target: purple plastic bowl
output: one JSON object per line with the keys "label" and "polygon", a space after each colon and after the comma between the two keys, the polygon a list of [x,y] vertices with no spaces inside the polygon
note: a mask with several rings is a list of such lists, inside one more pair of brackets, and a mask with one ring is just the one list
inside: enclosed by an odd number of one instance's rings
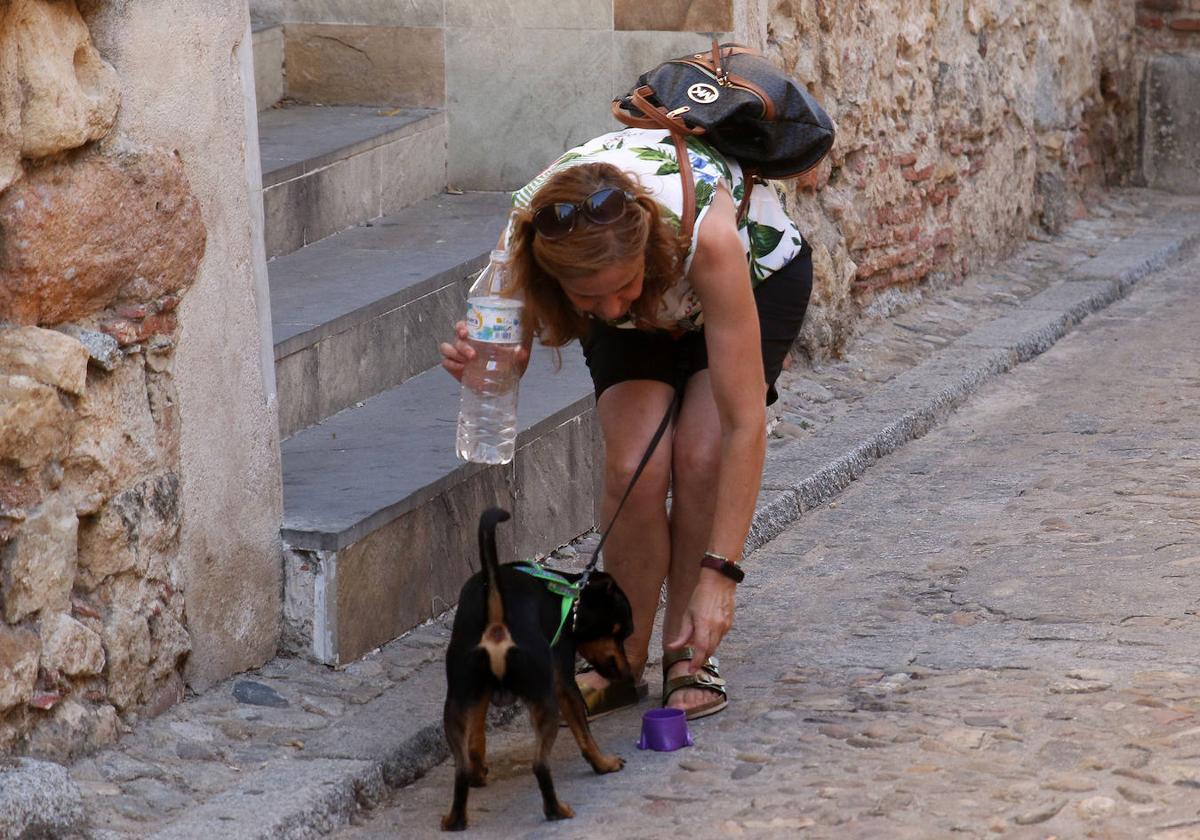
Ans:
{"label": "purple plastic bowl", "polygon": [[694,742],[689,731],[685,712],[681,709],[671,708],[659,708],[646,711],[643,716],[641,735],[638,745],[639,749],[651,749],[657,751],[673,751],[686,746],[692,746]]}

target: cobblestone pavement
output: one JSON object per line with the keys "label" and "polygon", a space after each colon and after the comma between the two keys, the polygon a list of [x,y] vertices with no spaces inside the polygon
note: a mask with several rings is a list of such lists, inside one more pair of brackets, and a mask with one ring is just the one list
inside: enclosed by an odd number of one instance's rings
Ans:
{"label": "cobblestone pavement", "polygon": [[[552,763],[561,796],[578,814],[571,822],[545,823],[529,767],[532,739],[523,719],[493,733],[489,745],[493,782],[471,794],[472,830],[488,837],[800,836],[838,838],[1200,838],[1200,670],[1197,666],[1200,538],[1200,258],[1194,257],[1148,280],[1038,358],[989,384],[943,426],[881,461],[830,504],[805,516],[750,558],[736,625],[721,651],[734,699],[728,711],[692,725],[697,746],[674,753],[643,753],[634,748],[640,710],[597,722],[597,740],[629,761],[622,773],[592,775],[564,732]],[[341,840],[431,836],[451,794],[451,767],[445,763],[392,797],[362,823],[334,835]]]}
{"label": "cobblestone pavement", "polygon": [[[1082,368],[1050,386],[1025,388],[1010,408],[1050,409],[1034,400],[1078,403],[1057,420],[1058,437],[1028,432],[986,438],[990,447],[1009,440],[1016,449],[996,454],[963,437],[967,417],[986,430],[1005,422],[1030,424],[1032,415],[978,414],[995,396],[981,397],[951,427],[879,463],[829,507],[811,513],[749,560],[755,572],[743,587],[740,624],[723,649],[737,694],[731,710],[697,726],[698,747],[675,755],[644,755],[631,748],[638,722],[635,713],[598,724],[599,737],[631,760],[624,773],[593,778],[563,737],[555,764],[568,801],[580,814],[573,823],[542,827],[524,760],[529,741],[523,720],[496,737],[498,781],[474,796],[476,823],[492,835],[610,836],[607,820],[627,812],[645,823],[619,824],[633,838],[675,832],[701,808],[721,834],[790,832],[809,823],[812,836],[934,836],[954,825],[985,832],[995,818],[1021,837],[1014,818],[1063,799],[1112,798],[1111,825],[1144,825],[1132,837],[1179,818],[1191,778],[1183,776],[1188,738],[1127,754],[1130,772],[1159,773],[1157,786],[1135,775],[1113,777],[1141,803],[1098,781],[1095,791],[1056,791],[1053,773],[1081,774],[1071,759],[1083,722],[1041,717],[1076,703],[1103,703],[1087,717],[1114,733],[1132,720],[1154,723],[1192,709],[1190,676],[1177,686],[1142,681],[1111,665],[1070,660],[1170,656],[1140,642],[1173,639],[1192,622],[1173,579],[1148,575],[1120,620],[1101,612],[1143,555],[1168,564],[1197,557],[1195,498],[1169,496],[1169,475],[1196,478],[1196,451],[1166,466],[1139,411],[1164,421],[1156,435],[1177,444],[1194,424],[1173,400],[1195,394],[1196,379],[1152,398],[1105,382],[1082,388]],[[242,825],[291,825],[288,836],[309,837],[342,823],[356,805],[373,805],[438,761],[445,747],[429,725],[439,719],[448,615],[337,671],[296,658],[280,658],[191,698],[154,720],[135,721],[116,747],[76,761],[68,770],[81,791],[92,840],[193,837],[206,824],[222,837],[242,837]],[[1134,190],[1113,193],[1059,238],[1034,242],[963,283],[882,300],[840,359],[813,364],[800,360],[783,374],[771,446],[777,449],[839,425],[879,389],[968,332],[1009,312],[1112,244],[1200,217],[1198,200]],[[1007,393],[1110,325],[1112,353],[1125,347],[1132,358],[1088,368],[1132,381],[1134,361],[1153,382],[1195,357],[1196,322],[1155,331],[1131,307],[1152,305],[1169,277],[1176,286],[1196,277],[1196,262],[1147,279],[1132,298],[1088,319],[1082,332],[987,390]],[[449,778],[445,766],[396,799],[369,831],[420,837],[444,807]],[[1110,461],[1088,452],[1097,467],[1073,482],[1058,477],[1079,462],[1066,442],[1106,447],[1118,440],[1113,429],[1136,437],[1117,473],[1089,484]],[[1028,835],[1073,837],[1074,804]],[[1013,598],[1050,598],[1061,586],[1097,615],[1070,604],[1011,606]],[[581,562],[595,537],[556,553],[560,568]],[[1096,681],[1068,677],[1077,666],[1115,672]],[[1142,505],[1154,510],[1154,527],[1126,518]],[[1037,565],[1039,585],[1030,593],[1028,570],[1015,571],[1017,561]],[[1146,769],[1154,756],[1170,756],[1171,772]],[[1030,734],[1032,722],[1059,730],[1054,739]],[[1054,683],[1096,694],[1047,693]],[[1036,499],[1049,509],[1023,513],[1020,505]],[[1194,567],[1182,562],[1168,572],[1186,578]],[[1039,760],[1023,750],[1053,742]],[[1185,318],[1188,308],[1164,306],[1169,317]],[[619,802],[602,815],[591,803]],[[895,466],[925,452],[918,466]]]}

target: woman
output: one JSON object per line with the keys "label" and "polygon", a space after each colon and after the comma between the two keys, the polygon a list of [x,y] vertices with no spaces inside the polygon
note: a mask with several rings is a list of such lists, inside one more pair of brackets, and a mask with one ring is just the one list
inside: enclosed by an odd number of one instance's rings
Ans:
{"label": "woman", "polygon": [[[773,187],[754,187],[745,219],[739,221],[738,206],[746,188],[740,167],[700,141],[688,140],[696,198],[695,232],[690,243],[679,238],[683,193],[673,140],[662,130],[628,129],[597,138],[568,152],[514,196],[515,207],[505,239],[512,258],[513,290],[525,300],[526,351],[535,335],[550,347],[580,339],[594,385],[605,448],[603,524],[608,524],[678,386],[684,396],[669,435],[658,445],[607,539],[604,563],[633,603],[635,634],[625,644],[637,683],[609,684],[593,672],[578,677],[592,717],[635,703],[646,690],[641,678],[662,583],[669,587],[664,624],[663,704],[684,709],[690,719],[714,713],[727,705],[727,690],[712,656],[732,624],[737,573],[721,561],[738,562],[752,520],[765,453],[765,406],[775,400],[774,383],[802,322],[811,289],[811,252],[783,210]],[[455,343],[442,344],[443,366],[459,379],[472,351],[460,322]]]}

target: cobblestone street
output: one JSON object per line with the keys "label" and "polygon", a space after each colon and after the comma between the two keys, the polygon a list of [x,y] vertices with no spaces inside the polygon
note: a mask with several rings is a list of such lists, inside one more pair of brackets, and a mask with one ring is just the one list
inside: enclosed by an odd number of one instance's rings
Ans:
{"label": "cobblestone street", "polygon": [[[692,724],[696,747],[663,755],[634,748],[642,708],[602,720],[593,727],[601,746],[628,759],[622,773],[593,776],[564,729],[552,762],[561,797],[577,812],[574,821],[546,824],[529,766],[533,738],[523,717],[490,736],[491,785],[471,793],[471,831],[487,837],[799,836],[837,838],[991,837],[1200,839],[1200,670],[1197,666],[1200,542],[1200,307],[1195,300],[1200,261],[1194,256],[1140,285],[1128,298],[1093,316],[1041,357],[988,384],[944,425],[879,462],[833,502],[807,514],[749,558],[735,627],[720,651],[734,701],[725,713]],[[432,836],[451,795],[451,767],[445,763],[397,793],[363,823],[335,834],[340,840]]]}

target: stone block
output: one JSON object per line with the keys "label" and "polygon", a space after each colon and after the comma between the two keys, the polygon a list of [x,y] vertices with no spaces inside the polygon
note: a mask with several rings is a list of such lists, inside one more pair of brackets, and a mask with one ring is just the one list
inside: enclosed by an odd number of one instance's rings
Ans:
{"label": "stone block", "polygon": [[1076,325],[1088,315],[1101,309],[1118,299],[1120,292],[1119,282],[1095,280],[1061,283],[1043,291],[1031,298],[1024,304],[1026,308],[1065,313],[1070,325]]}
{"label": "stone block", "polygon": [[[37,635],[26,629],[0,626],[0,714],[13,707],[25,703],[32,698],[38,671],[40,643]],[[4,768],[0,764],[0,775]]]}
{"label": "stone block", "polygon": [[386,215],[443,192],[447,184],[447,160],[448,128],[444,114],[427,120],[427,128],[382,147],[378,154],[380,169],[380,212]]}
{"label": "stone block", "polygon": [[50,325],[81,320],[119,301],[147,301],[187,288],[194,279],[205,250],[206,232],[198,201],[192,193],[180,161],[167,153],[155,152],[110,159],[94,157],[72,162],[59,162],[36,168],[0,196],[0,263],[5,269],[4,283],[0,285],[0,320],[18,324]]}
{"label": "stone block", "polygon": [[253,33],[253,52],[257,109],[261,111],[271,107],[284,97],[284,30],[279,25],[257,29]]}
{"label": "stone block", "polygon": [[491,0],[485,4],[474,0],[445,0],[446,27],[514,30],[527,29],[579,29],[602,30],[610,29],[612,24],[612,0]]}
{"label": "stone block", "polygon": [[596,524],[593,487],[603,471],[602,451],[595,445],[599,423],[593,409],[571,417],[555,428],[544,432],[522,448],[513,463],[514,473],[513,515],[515,522],[514,531],[518,536],[508,560],[528,559],[571,540],[592,528]]}
{"label": "stone block", "polygon": [[0,556],[0,581],[3,585],[5,619],[12,624],[35,612],[64,612],[70,609],[70,593],[75,580],[77,560],[77,536],[78,520],[73,505],[60,495],[47,497],[39,509],[28,516],[14,540],[5,546]]}
{"label": "stone block", "polygon": [[[534,28],[516,30],[454,28],[446,32],[446,81],[449,128],[449,182],[473,190],[512,190],[524,184],[569,147],[617,127],[608,109],[612,96],[612,32]],[[547,115],[546,102],[555,102],[552,118]],[[496,72],[498,57],[503,59],[504,73]],[[495,154],[497,147],[507,151],[502,157]]]}
{"label": "stone block", "polygon": [[53,459],[59,459],[65,454],[73,420],[71,413],[63,404],[55,389],[22,375],[0,375],[0,460],[11,461],[24,470]]}
{"label": "stone block", "polygon": [[401,27],[298,23],[285,26],[286,95],[299,101],[335,105],[383,105],[434,108],[441,107],[445,100],[445,80],[443,54],[443,29],[430,27]]}
{"label": "stone block", "polygon": [[347,24],[380,26],[437,27],[443,25],[445,17],[443,8],[444,0],[252,0],[250,6],[252,18],[260,21]]}
{"label": "stone block", "polygon": [[653,3],[647,3],[642,0],[614,0],[614,28],[619,31],[643,31],[652,30],[706,32],[724,32],[732,30],[734,25],[734,0],[659,0]]}
{"label": "stone block", "polygon": [[85,827],[86,817],[81,793],[70,777],[67,768],[54,763],[25,758],[17,758],[0,764],[0,837],[12,838],[61,837],[68,836]]}
{"label": "stone block", "polygon": [[21,158],[35,159],[76,148],[106,135],[114,123],[121,98],[117,74],[93,46],[88,29],[74,2],[45,3],[19,0],[0,9],[0,55],[6,58],[0,78],[0,192],[19,176]]}
{"label": "stone block", "polygon": [[[476,528],[479,513],[495,503],[512,510],[512,501],[501,469],[480,471],[442,494],[437,500],[419,507],[337,553],[335,577],[325,585],[334,587],[326,596],[330,611],[329,626],[336,628],[335,648],[319,658],[331,664],[350,662],[455,604],[462,583],[479,568]],[[503,557],[513,556],[511,532],[497,534]]]}
{"label": "stone block", "polygon": [[41,657],[42,666],[48,671],[73,676],[100,674],[104,666],[105,660],[102,642],[98,634],[64,612],[43,616],[40,626],[43,643]]}
{"label": "stone block", "polygon": [[266,244],[268,257],[288,253],[360,222],[379,216],[379,169],[374,149],[339,161],[327,167],[265,189],[263,193],[266,228]]}
{"label": "stone block", "polygon": [[120,710],[133,708],[140,699],[145,688],[153,654],[149,624],[144,616],[135,610],[127,607],[124,601],[118,601],[105,620],[102,635],[106,656],[105,674],[108,684],[108,699]]}
{"label": "stone block", "polygon": [[82,753],[96,750],[116,742],[121,729],[121,724],[114,709],[107,705],[92,706],[67,698],[55,706],[50,713],[41,719],[29,738],[29,750],[34,755],[66,762]]}
{"label": "stone block", "polygon": [[1012,349],[1016,352],[1020,361],[1026,361],[1045,351],[1067,332],[1069,318],[1063,313],[1022,308],[1018,311],[985,324],[959,339],[961,345],[1000,349]]}
{"label": "stone block", "polygon": [[31,327],[20,327],[0,330],[0,372],[23,375],[77,396],[83,393],[86,382],[88,352],[80,342],[60,332]]}
{"label": "stone block", "polygon": [[282,359],[278,363],[286,372],[278,387],[281,404],[281,434],[286,436],[398,384],[440,362],[433,325],[450,325],[461,316],[464,304],[460,283],[454,283],[432,291],[390,311],[327,337],[316,344]]}
{"label": "stone block", "polygon": [[76,423],[70,431],[70,451],[62,462],[68,481],[79,490],[81,496],[93,495],[103,502],[138,481],[139,477],[161,468],[164,456],[174,448],[178,425],[160,431],[151,412],[148,396],[148,380],[143,354],[135,354],[125,358],[111,374],[94,378],[87,391],[76,403]]}
{"label": "stone block", "polygon": [[1116,282],[1122,295],[1143,277],[1152,272],[1160,270],[1183,248],[1189,239],[1188,235],[1181,233],[1132,237],[1112,244],[1095,256],[1074,267],[1072,271],[1073,279],[1079,280]]}
{"label": "stone block", "polygon": [[361,812],[361,801],[380,801],[384,792],[379,764],[369,761],[316,759],[309,761],[284,758],[270,761],[258,769],[244,774],[239,784],[208,799],[197,807],[185,809],[177,818],[147,837],[151,840],[208,840],[215,838],[246,840],[253,838],[305,838],[325,835],[334,828],[348,824],[352,816]]}
{"label": "stone block", "polygon": [[1146,62],[1141,101],[1141,127],[1140,136],[1141,174],[1147,186],[1179,193],[1200,193],[1200,98],[1195,94],[1200,85],[1200,56],[1191,52],[1150,56]]}

